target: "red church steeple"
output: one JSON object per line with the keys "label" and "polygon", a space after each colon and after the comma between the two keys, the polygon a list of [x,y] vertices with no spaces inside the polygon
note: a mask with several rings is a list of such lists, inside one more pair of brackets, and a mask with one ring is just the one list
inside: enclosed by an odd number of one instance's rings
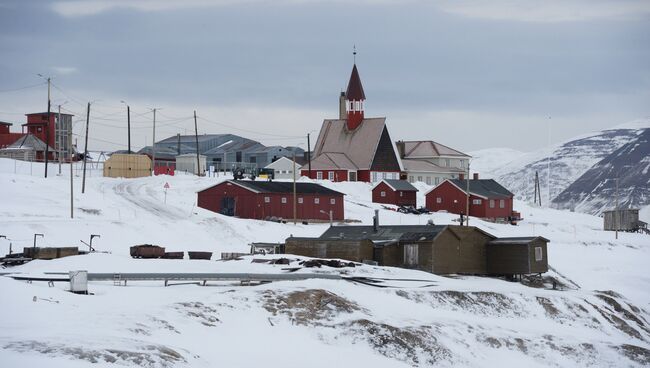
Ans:
{"label": "red church steeple", "polygon": [[365,96],[364,92],[357,68],[355,63],[353,67],[345,96],[346,100],[347,122],[347,126],[349,130],[354,130],[359,126],[364,118],[364,106]]}

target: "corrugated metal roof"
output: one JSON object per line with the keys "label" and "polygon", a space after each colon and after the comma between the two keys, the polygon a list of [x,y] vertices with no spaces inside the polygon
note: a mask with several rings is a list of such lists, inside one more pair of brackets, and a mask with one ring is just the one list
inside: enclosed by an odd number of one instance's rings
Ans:
{"label": "corrugated metal roof", "polygon": [[540,236],[535,236],[533,237],[516,237],[498,238],[493,240],[488,243],[488,245],[507,245],[505,244],[514,245],[527,245],[536,240],[540,239],[548,243],[550,240]]}
{"label": "corrugated metal roof", "polygon": [[[322,163],[324,165],[330,162],[334,163],[337,168],[355,170],[370,170],[382,133],[385,128],[385,118],[369,118],[362,121],[358,128],[353,131],[348,130],[347,125],[347,120],[329,119],[324,121],[315,147],[314,158],[312,161],[312,170],[314,167],[314,162]],[[324,158],[320,158],[321,154],[329,154]],[[332,168],[332,166],[322,167],[325,168]]]}
{"label": "corrugated metal roof", "polygon": [[[229,180],[226,182],[246,188],[257,193],[293,193],[293,182],[262,181],[238,180]],[[344,195],[344,194],[315,183],[296,183],[296,194],[313,194],[336,195]],[[216,184],[221,185],[222,183]]]}
{"label": "corrugated metal roof", "polygon": [[419,190],[412,185],[412,184],[407,181],[403,180],[391,179],[383,179],[382,182],[384,182],[388,185],[394,190],[405,191],[413,191],[417,192]]}
{"label": "corrugated metal roof", "polygon": [[434,141],[404,141],[404,158],[415,158],[432,157],[447,156],[470,157],[471,156]]}
{"label": "corrugated metal roof", "polygon": [[[477,180],[473,179],[469,181],[469,193],[482,197],[489,198],[509,198],[514,195],[504,187],[492,179],[479,179]],[[453,184],[459,188],[464,192],[466,192],[467,184],[467,180],[453,179],[447,179]]]}
{"label": "corrugated metal roof", "polygon": [[407,241],[426,240],[430,240],[434,238],[448,226],[444,225],[397,225],[379,226],[377,232],[375,232],[373,226],[332,226],[321,235],[319,239],[340,239],[342,234],[343,239],[359,240],[368,239],[373,241],[390,240],[402,240]]}
{"label": "corrugated metal roof", "polygon": [[[45,143],[34,135],[32,134],[28,134],[23,136],[7,147],[7,149],[33,149],[36,151],[45,151],[46,147]],[[54,150],[52,147],[48,147],[48,150],[54,152]]]}

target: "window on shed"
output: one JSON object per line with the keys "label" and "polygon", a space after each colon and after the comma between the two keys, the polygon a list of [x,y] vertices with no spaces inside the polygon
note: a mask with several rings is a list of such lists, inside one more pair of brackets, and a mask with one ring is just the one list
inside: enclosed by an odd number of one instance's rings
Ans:
{"label": "window on shed", "polygon": [[400,197],[403,197],[403,191],[400,191],[399,194]]}
{"label": "window on shed", "polygon": [[329,171],[328,174],[328,180],[333,181],[334,181],[334,173],[333,171]]}
{"label": "window on shed", "polygon": [[287,203],[287,199],[286,197],[282,197],[281,199],[281,203],[285,204]]}
{"label": "window on shed", "polygon": [[501,199],[499,202],[499,208],[505,208],[505,200]]}
{"label": "window on shed", "polygon": [[438,204],[442,203],[442,199],[441,197],[437,197],[436,199],[436,203],[438,203]]}
{"label": "window on shed", "polygon": [[495,208],[495,201],[493,200],[489,200],[489,207],[491,208]]}
{"label": "window on shed", "polygon": [[386,192],[385,191],[381,191],[380,194],[381,197],[385,197],[386,196]]}
{"label": "window on shed", "polygon": [[482,201],[481,199],[473,199],[472,202],[473,205],[481,205]]}
{"label": "window on shed", "polygon": [[330,204],[333,205],[337,202],[336,201],[335,198],[331,198],[330,200]]}
{"label": "window on shed", "polygon": [[542,247],[535,247],[535,261],[542,261],[543,259],[543,252]]}
{"label": "window on shed", "polygon": [[302,197],[298,197],[298,204],[303,204],[303,198]]}
{"label": "window on shed", "polygon": [[323,173],[322,171],[318,171],[317,174],[317,180],[322,180],[323,178]]}
{"label": "window on shed", "polygon": [[320,202],[318,197],[316,197],[315,199],[314,197],[314,202],[315,204],[319,204]]}
{"label": "window on shed", "polygon": [[404,264],[408,266],[417,266],[418,264],[418,244],[407,244],[405,245],[404,246]]}
{"label": "window on shed", "polygon": [[264,202],[266,203],[270,203],[270,197],[266,196],[264,198]]}

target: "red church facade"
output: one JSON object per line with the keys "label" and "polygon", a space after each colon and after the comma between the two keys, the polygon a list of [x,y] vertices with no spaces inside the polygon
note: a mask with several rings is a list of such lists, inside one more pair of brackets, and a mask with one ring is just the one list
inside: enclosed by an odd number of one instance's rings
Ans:
{"label": "red church facade", "polygon": [[[493,180],[479,180],[476,175],[474,180],[470,180],[469,215],[475,217],[500,221],[507,221],[513,214],[513,194]],[[466,214],[466,197],[467,180],[455,179],[452,180],[446,180],[434,188],[425,195],[426,201],[426,208],[432,211],[445,211],[456,214]]]}
{"label": "red church facade", "polygon": [[[271,217],[282,218],[288,220],[293,219],[293,184],[289,182],[276,182],[229,180],[198,192],[198,206],[208,210],[230,216],[242,218],[263,220]],[[344,219],[344,194],[313,183],[296,183],[296,219],[301,220],[317,220],[328,221],[331,210],[333,220],[339,221]]]}
{"label": "red church facade", "polygon": [[354,64],[346,92],[341,96],[339,110],[339,119],[326,119],[323,123],[314,150],[311,168],[303,166],[300,174],[315,179],[328,180],[336,182],[347,181],[379,182],[384,179],[399,179],[403,170],[397,149],[388,131],[385,118],[366,118],[364,111],[365,95],[356,65]]}

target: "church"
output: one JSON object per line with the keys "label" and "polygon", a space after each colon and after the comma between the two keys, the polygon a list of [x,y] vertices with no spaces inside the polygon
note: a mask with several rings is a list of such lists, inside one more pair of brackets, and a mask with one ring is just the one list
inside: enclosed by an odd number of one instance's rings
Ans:
{"label": "church", "polygon": [[388,131],[385,117],[366,118],[364,113],[365,95],[357,67],[355,62],[350,77],[346,92],[341,94],[339,101],[339,119],[326,119],[323,123],[315,146],[310,171],[305,164],[300,173],[313,179],[325,179],[335,182],[348,181],[379,182],[384,179],[400,179],[400,175],[404,170],[396,147]]}

